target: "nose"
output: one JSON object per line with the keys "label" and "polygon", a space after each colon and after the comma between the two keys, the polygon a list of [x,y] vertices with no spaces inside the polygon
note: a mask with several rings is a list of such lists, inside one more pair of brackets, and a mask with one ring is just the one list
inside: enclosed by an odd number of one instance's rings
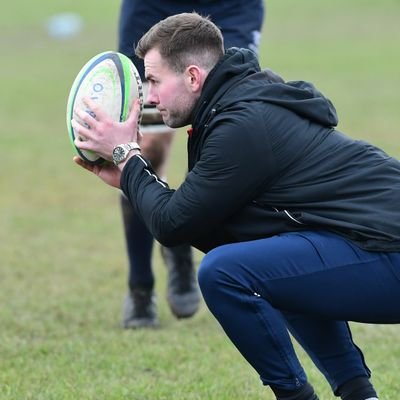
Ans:
{"label": "nose", "polygon": [[147,104],[156,105],[158,104],[158,97],[155,92],[151,84],[149,84],[146,98]]}

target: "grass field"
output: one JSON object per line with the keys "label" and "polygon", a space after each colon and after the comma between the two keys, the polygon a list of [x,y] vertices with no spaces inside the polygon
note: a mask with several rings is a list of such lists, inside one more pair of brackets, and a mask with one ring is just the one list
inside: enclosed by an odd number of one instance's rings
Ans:
{"label": "grass field", "polygon": [[[165,303],[165,272],[156,246],[155,259],[160,316],[163,328],[155,331],[124,331],[119,328],[121,305],[126,287],[126,258],[117,193],[74,165],[65,125],[66,96],[78,70],[93,54],[116,47],[116,27],[119,1],[82,0],[78,2],[40,0],[34,3],[6,2],[0,15],[1,45],[0,80],[1,162],[0,235],[0,400],[124,399],[145,400],[225,400],[272,399],[269,389],[262,388],[257,376],[228,341],[205,307],[190,321],[177,321],[171,315]],[[305,79],[313,82],[337,105],[340,121],[339,128],[355,137],[373,141],[394,156],[400,157],[399,126],[400,78],[399,24],[400,4],[397,0],[361,0],[325,2],[317,0],[269,0],[260,56],[262,65],[278,71],[288,80]],[[400,357],[400,326],[376,326],[353,324],[355,340],[363,349],[382,399],[400,399],[399,363]],[[66,10],[81,14],[85,22],[84,30],[79,37],[69,40],[54,40],[47,36],[44,25],[49,16]],[[180,183],[186,168],[185,137],[184,132],[176,137],[169,177],[172,187]],[[300,349],[300,356],[322,400],[334,399],[327,384]],[[198,263],[202,254],[196,253]]]}

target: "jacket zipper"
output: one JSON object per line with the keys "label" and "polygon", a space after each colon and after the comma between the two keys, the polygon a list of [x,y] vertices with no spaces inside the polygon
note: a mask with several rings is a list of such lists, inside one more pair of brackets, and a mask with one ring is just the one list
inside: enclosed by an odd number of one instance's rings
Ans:
{"label": "jacket zipper", "polygon": [[204,124],[204,128],[208,128],[209,124],[214,117],[217,112],[218,105],[217,103],[216,107],[214,107],[212,108],[208,117],[205,123]]}

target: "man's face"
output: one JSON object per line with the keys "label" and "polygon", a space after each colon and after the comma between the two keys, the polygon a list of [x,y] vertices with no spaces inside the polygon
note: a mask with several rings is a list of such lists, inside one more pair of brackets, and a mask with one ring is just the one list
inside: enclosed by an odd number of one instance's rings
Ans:
{"label": "man's face", "polygon": [[193,108],[198,96],[192,93],[188,84],[187,74],[184,72],[179,74],[171,70],[160,55],[158,49],[151,49],[144,58],[145,72],[146,78],[148,82],[148,91],[147,102],[156,106],[160,112],[164,122],[168,126],[172,128],[182,127],[191,123],[191,115]]}

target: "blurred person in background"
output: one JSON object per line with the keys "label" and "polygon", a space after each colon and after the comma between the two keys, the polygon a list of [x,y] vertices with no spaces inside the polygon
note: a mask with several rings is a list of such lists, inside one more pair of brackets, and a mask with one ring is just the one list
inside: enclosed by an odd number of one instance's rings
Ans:
{"label": "blurred person in background", "polygon": [[[144,70],[143,61],[135,55],[135,46],[143,34],[159,21],[173,14],[195,11],[204,16],[210,16],[213,21],[222,31],[226,48],[235,47],[249,48],[257,54],[261,31],[264,19],[264,0],[195,0],[191,1],[181,0],[123,0],[120,8],[118,51],[129,57],[133,61],[144,81]],[[155,327],[159,325],[155,299],[155,279],[152,265],[153,237],[135,211],[122,193],[121,204],[129,267],[128,280],[128,290],[123,307],[122,326],[126,328]],[[199,307],[200,298],[193,259],[192,249],[188,243],[173,247],[161,247],[161,254],[168,270],[167,287],[167,300],[173,314],[178,318],[187,318],[195,314]],[[143,136],[140,143],[143,153],[150,162],[159,176],[166,180],[166,167],[175,130],[165,125],[160,114],[154,105],[145,104],[140,129]],[[146,100],[146,82],[145,84],[145,96]]]}

